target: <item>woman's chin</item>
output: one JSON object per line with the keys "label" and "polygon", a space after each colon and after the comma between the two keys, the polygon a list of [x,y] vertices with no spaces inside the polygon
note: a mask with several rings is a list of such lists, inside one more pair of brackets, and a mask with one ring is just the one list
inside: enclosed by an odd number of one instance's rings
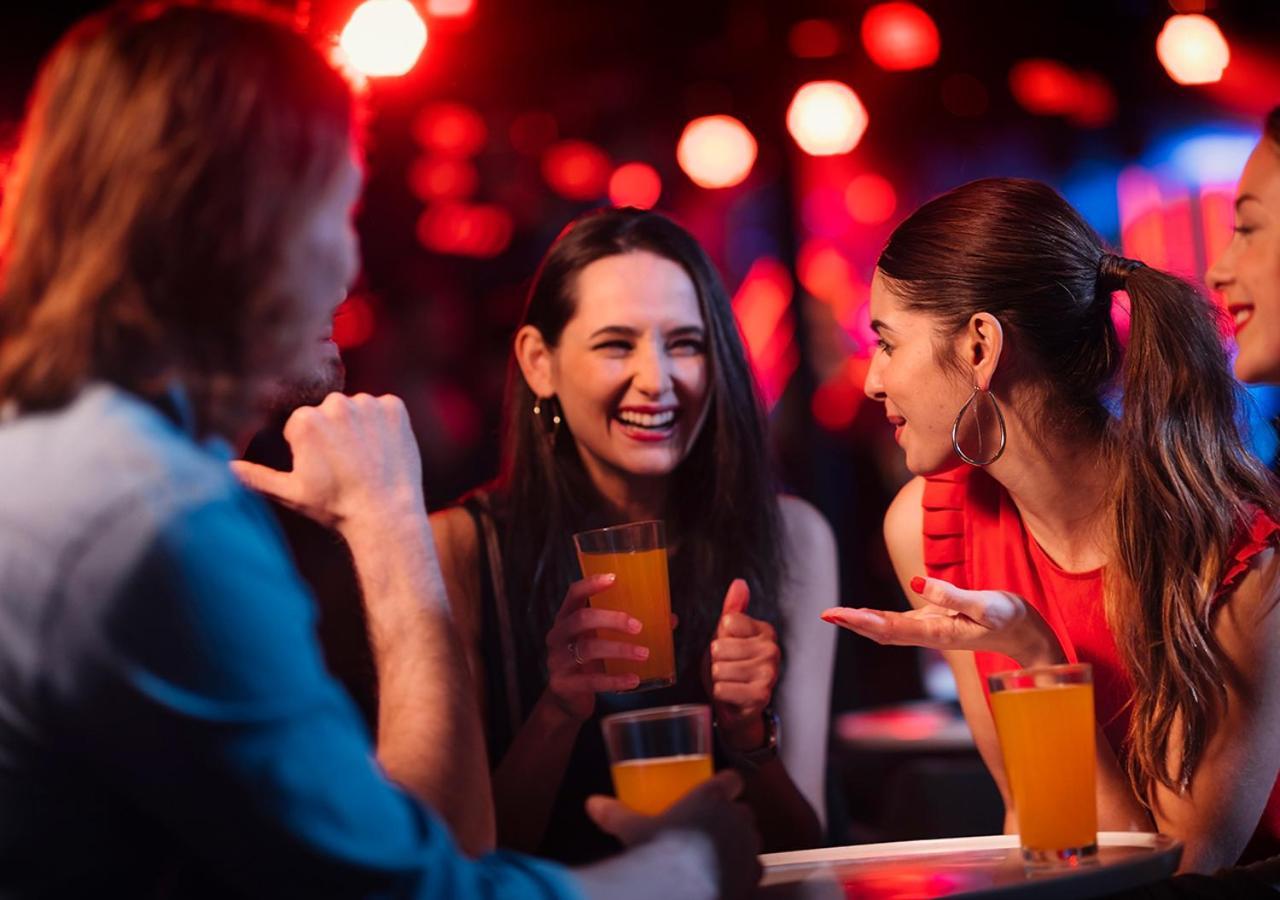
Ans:
{"label": "woman's chin", "polygon": [[928,476],[948,471],[957,467],[962,462],[949,448],[946,453],[936,454],[924,454],[914,453],[908,448],[905,457],[905,466],[910,473],[917,476]]}
{"label": "woman's chin", "polygon": [[1266,354],[1255,354],[1249,351],[1253,348],[1243,347],[1234,362],[1233,368],[1236,378],[1240,381],[1247,384],[1280,384],[1280,365],[1277,361],[1280,357],[1261,359],[1256,358]]}

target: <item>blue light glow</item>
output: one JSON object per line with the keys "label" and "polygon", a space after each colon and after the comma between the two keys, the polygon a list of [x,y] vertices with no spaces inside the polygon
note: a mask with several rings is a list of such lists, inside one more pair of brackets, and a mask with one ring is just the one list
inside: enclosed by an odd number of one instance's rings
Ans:
{"label": "blue light glow", "polygon": [[1248,157],[1259,139],[1258,132],[1230,125],[1204,125],[1172,133],[1155,143],[1143,159],[1143,164],[1150,168],[1160,168],[1163,173],[1189,185],[1209,185],[1234,183],[1238,178]]}

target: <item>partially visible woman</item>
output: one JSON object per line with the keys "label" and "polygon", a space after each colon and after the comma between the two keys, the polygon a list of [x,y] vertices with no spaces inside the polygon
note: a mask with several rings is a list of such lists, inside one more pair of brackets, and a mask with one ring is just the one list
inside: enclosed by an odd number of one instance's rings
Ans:
{"label": "partially visible woman", "polygon": [[1235,373],[1242,381],[1256,383],[1280,383],[1280,110],[1278,106],[1266,119],[1264,136],[1250,156],[1239,182],[1235,204],[1235,225],[1233,239],[1207,272],[1207,282],[1212,289],[1221,292],[1234,324],[1239,351],[1235,361]]}
{"label": "partially visible woman", "polygon": [[[461,505],[432,516],[450,596],[470,648],[488,730],[500,843],[575,862],[598,857],[613,845],[582,813],[586,795],[613,792],[598,719],[608,712],[679,702],[711,702],[722,762],[739,766],[767,849],[814,846],[820,839],[833,639],[816,615],[836,597],[836,558],[831,529],[808,503],[775,494],[768,466],[763,414],[727,294],[704,252],[690,234],[660,214],[615,208],[587,215],[569,226],[549,252],[536,275],[515,345],[508,386],[501,477]],[[571,535],[586,528],[661,518],[667,526],[678,677],[675,687],[631,694],[635,678],[604,674],[604,659],[635,659],[633,644],[598,639],[597,628],[628,629],[628,615],[588,608],[588,597],[609,584],[598,577],[580,581]]]}
{"label": "partially visible woman", "polygon": [[[823,617],[881,642],[930,646],[944,651],[955,674],[967,720],[1006,802],[1008,830],[1017,829],[986,694],[986,676],[1003,668],[1077,660],[1093,664],[1098,725],[1100,829],[1158,829],[1184,841],[1183,871],[1206,872],[1235,863],[1252,839],[1257,856],[1280,849],[1280,822],[1265,811],[1280,769],[1280,566],[1276,553],[1280,499],[1267,471],[1246,449],[1237,428],[1237,392],[1220,335],[1219,311],[1179,279],[1110,253],[1080,215],[1047,185],[1017,179],[991,179],[964,185],[926,204],[895,230],[880,258],[871,291],[871,314],[881,343],[866,380],[868,395],[884,403],[915,479],[904,488],[886,515],[885,532],[898,576],[917,608],[907,614],[835,608]],[[1126,292],[1131,321],[1128,345],[1122,347],[1111,313],[1118,291]]]}

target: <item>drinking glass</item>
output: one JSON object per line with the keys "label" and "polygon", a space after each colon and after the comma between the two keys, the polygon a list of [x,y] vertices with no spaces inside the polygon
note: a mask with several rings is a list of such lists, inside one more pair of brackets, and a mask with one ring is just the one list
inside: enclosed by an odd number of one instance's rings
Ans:
{"label": "drinking glass", "polygon": [[640,682],[634,690],[646,690],[673,685],[676,678],[665,538],[662,521],[645,521],[583,532],[573,535],[584,577],[612,572],[616,577],[614,584],[590,598],[592,608],[624,611],[640,621],[643,627],[638,635],[600,628],[598,637],[644,645],[650,650],[647,660],[604,659],[605,672],[612,675],[636,674]]}
{"label": "drinking glass", "polygon": [[711,741],[711,709],[706,704],[683,704],[609,715],[602,719],[602,728],[616,793],[620,801],[637,812],[647,815],[655,815],[665,810],[699,784],[713,776]]}
{"label": "drinking glass", "polygon": [[1097,836],[1095,719],[1091,666],[1087,664],[1065,664],[998,673],[989,676],[991,706],[1019,827],[1023,860],[1033,868],[1072,867],[1097,859]]}

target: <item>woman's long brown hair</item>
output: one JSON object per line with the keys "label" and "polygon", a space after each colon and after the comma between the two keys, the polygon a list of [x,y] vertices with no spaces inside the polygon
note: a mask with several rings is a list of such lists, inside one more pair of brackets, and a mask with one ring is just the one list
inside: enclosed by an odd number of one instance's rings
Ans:
{"label": "woman's long brown hair", "polygon": [[[1186,788],[1223,713],[1233,671],[1213,632],[1214,598],[1232,561],[1233,546],[1259,507],[1276,518],[1280,504],[1268,472],[1246,448],[1238,427],[1239,386],[1232,377],[1222,335],[1222,313],[1187,282],[1149,267],[1131,267],[1109,256],[1100,238],[1067,202],[1045,184],[1019,179],[989,179],[966,184],[924,205],[895,230],[878,262],[890,288],[907,307],[938,317],[942,334],[956,335],[976,312],[989,312],[1003,324],[1017,363],[996,379],[1026,381],[1045,397],[1045,426],[1076,440],[1090,440],[1116,475],[1111,501],[1114,557],[1105,574],[1106,617],[1135,688],[1124,757],[1136,795],[1149,804],[1156,782],[1177,790]],[[1111,316],[1112,291],[1126,289],[1131,312],[1130,340],[1123,353]]]}
{"label": "woman's long brown hair", "polygon": [[178,376],[187,388],[204,427],[226,432],[248,411],[250,379],[274,373],[309,336],[291,333],[296,301],[273,283],[287,236],[350,151],[354,108],[350,88],[303,36],[277,22],[236,9],[167,3],[124,6],[87,19],[66,36],[44,64],[36,85],[0,211],[0,404],[10,400],[26,410],[60,407],[89,379],[104,379],[144,394],[162,377]]}

